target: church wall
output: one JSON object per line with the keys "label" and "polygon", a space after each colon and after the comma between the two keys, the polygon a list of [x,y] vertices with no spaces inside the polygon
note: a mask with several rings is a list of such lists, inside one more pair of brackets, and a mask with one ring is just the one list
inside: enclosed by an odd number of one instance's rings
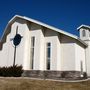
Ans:
{"label": "church wall", "polygon": [[[88,41],[90,38],[89,33],[90,33],[88,29],[85,29],[81,28],[80,31],[80,37],[82,40],[86,40],[88,37]],[[83,36],[83,32],[82,34],[83,30],[85,30],[85,34],[86,34],[84,38]]]}
{"label": "church wall", "polygon": [[[14,48],[13,41],[10,39],[14,38],[14,37],[16,33],[16,29],[18,25],[18,35],[19,33],[22,37],[21,43],[17,46],[16,51],[16,60],[15,64],[20,65],[22,65],[24,70],[31,70],[31,62],[30,64],[31,56],[31,37],[35,37],[34,57],[34,66],[33,70],[47,70],[46,67],[46,45],[49,41],[51,44],[51,61],[50,70],[66,71],[81,71],[81,59],[83,63],[83,71],[86,71],[87,68],[86,68],[85,53],[85,48],[81,45],[78,42],[78,41],[70,37],[65,35],[41,26],[31,22],[28,22],[24,20],[19,19],[12,23],[11,28],[11,32],[7,35],[7,39],[5,43],[3,44],[3,48],[1,52],[0,50],[0,59],[3,61],[0,61],[0,66],[9,66],[13,65],[14,55]],[[86,53],[90,52],[90,49],[86,49]],[[89,56],[90,55],[86,54],[87,55],[86,57],[89,58]],[[88,64],[88,68],[90,68],[89,64]],[[86,62],[88,63],[90,62],[88,61]]]}
{"label": "church wall", "polygon": [[[61,70],[61,49],[60,48],[61,48],[61,45],[60,46],[59,33],[56,32],[52,30],[49,30],[49,29],[45,30],[45,46],[46,46],[46,43],[50,42],[51,43],[51,69],[50,70]],[[45,60],[46,60],[46,50],[45,50]],[[46,64],[46,61],[45,64]],[[46,47],[45,48],[46,48]],[[45,66],[46,66],[46,65]]]}
{"label": "church wall", "polygon": [[[9,63],[9,60],[10,58],[9,57],[10,56],[10,50],[12,48],[12,51],[14,51],[14,49],[11,47],[11,42],[10,42],[10,34],[9,35],[7,35],[7,39],[6,39],[6,42],[3,44],[2,50],[0,51],[0,65],[2,67],[2,66],[8,66]],[[11,57],[11,59],[12,59],[10,63],[11,66],[13,62],[13,53]],[[11,48],[10,47],[11,47]]]}
{"label": "church wall", "polygon": [[[25,62],[29,62],[27,61],[28,59],[27,55],[28,57],[28,50],[27,52],[28,45],[27,41],[28,43],[28,39],[29,35],[27,34],[29,31],[27,28],[27,26],[25,22],[26,21],[20,20],[18,20],[12,24],[11,29],[11,38],[10,36],[11,39],[14,38],[14,37],[16,33],[16,29],[18,25],[18,35],[19,33],[22,37],[20,44],[16,47],[16,60],[15,64],[20,65],[22,65],[24,68],[25,66],[24,67],[25,63]],[[14,49],[13,40],[11,42],[10,50],[10,54],[9,59],[10,57],[8,65],[9,64],[10,66],[10,62],[13,60],[10,60],[14,58],[14,54],[12,57],[11,59],[12,52],[13,54],[14,52],[14,50],[12,51],[12,47]],[[27,43],[27,47],[25,46]],[[26,39],[26,37],[27,37],[27,38]],[[23,63],[24,63],[24,64],[23,64]]]}
{"label": "church wall", "polygon": [[[35,37],[35,41],[34,54],[34,68],[32,69],[37,70],[43,70],[44,68],[44,37],[43,32],[40,26],[35,24],[31,24],[30,33],[29,32],[30,38],[29,37],[30,40],[31,41],[31,37],[35,36],[33,37]],[[29,49],[31,46],[31,42],[30,42]],[[30,55],[29,54],[29,56],[30,56]],[[30,63],[29,64],[30,66]]]}
{"label": "church wall", "polygon": [[65,71],[74,71],[75,69],[75,44],[73,43],[66,43],[68,44],[63,44],[61,45],[62,49],[62,59],[61,64],[62,66],[61,65],[62,69],[60,70]]}
{"label": "church wall", "polygon": [[[87,72],[88,76],[90,76],[90,41],[88,41],[87,40],[88,46],[85,51],[86,51],[86,60]],[[85,40],[85,42],[86,42],[86,41]]]}
{"label": "church wall", "polygon": [[50,70],[61,70],[61,64],[60,66],[61,62],[60,64],[61,60],[60,57],[61,57],[60,53],[61,53],[60,49],[60,45],[59,34],[56,32],[55,31],[44,28],[44,29],[38,25],[34,24],[31,25],[30,34],[30,39],[33,35],[35,38],[35,46],[34,61],[34,70],[46,70],[46,43],[50,42],[51,44],[51,65]]}
{"label": "church wall", "polygon": [[[16,34],[16,29],[18,25],[18,34],[19,34],[23,37],[21,41],[20,45],[17,46],[16,51],[16,59],[15,64],[20,65],[22,65],[24,70],[28,70],[32,69],[30,67],[30,50],[31,44],[30,40],[32,39],[29,39],[33,36],[35,36],[35,44],[34,61],[34,70],[46,70],[46,61],[45,63],[46,59],[46,51],[45,53],[46,48],[45,46],[47,42],[51,42],[52,46],[51,61],[51,70],[60,70],[61,68],[61,64],[60,66],[61,62],[60,64],[61,61],[60,56],[61,58],[60,51],[61,53],[60,48],[59,34],[57,32],[50,30],[43,30],[39,25],[33,24],[33,23],[29,25],[31,27],[28,27],[27,22],[26,22],[22,20],[16,20],[11,26],[11,32],[7,35],[7,39],[5,43],[3,44],[3,48],[1,52],[0,50],[1,59],[4,60],[0,63],[2,67],[3,66],[9,66],[13,65],[14,57],[14,49],[13,40],[10,39],[13,39]],[[5,56],[2,55],[7,55]]]}
{"label": "church wall", "polygon": [[62,51],[61,49],[62,56],[61,54],[62,58],[62,65],[61,63],[62,67],[62,70],[70,70],[81,71],[81,62],[82,60],[83,67],[83,71],[86,71],[86,63],[85,58],[86,60],[85,51],[85,47],[77,41],[74,39],[64,35],[61,35],[61,47]]}
{"label": "church wall", "polygon": [[[85,58],[86,60],[85,52],[85,48],[84,48],[81,46],[77,44],[75,46],[75,63],[76,71],[82,71],[81,69],[82,67],[84,73],[86,70],[86,63]],[[82,62],[82,66],[81,64]]]}
{"label": "church wall", "polygon": [[74,39],[71,38],[67,36],[63,35],[61,37],[61,61],[62,59],[61,64],[61,68],[62,66],[61,70],[64,71],[75,71],[75,46]]}
{"label": "church wall", "polygon": [[[18,34],[19,34],[23,37],[20,44],[17,46],[16,51],[16,55],[15,64],[20,65],[22,65],[24,68],[27,67],[26,63],[28,62],[27,59],[28,61],[27,57],[28,59],[27,55],[28,57],[28,52],[27,48],[28,48],[28,43],[27,43],[29,39],[28,38],[28,34],[27,34],[29,30],[28,31],[27,26],[25,22],[26,21],[20,20],[16,20],[15,22],[11,24],[11,31],[6,37],[6,41],[3,45],[3,47],[1,51],[0,52],[0,59],[1,57],[2,61],[0,61],[0,66],[12,66],[13,65],[14,57],[14,50],[15,46],[13,44],[13,40],[12,40],[16,34],[16,29],[18,25]],[[26,46],[25,44],[27,44],[27,47]],[[24,62],[24,66],[23,64]]]}
{"label": "church wall", "polygon": [[[90,78],[90,31],[89,27],[85,26],[84,26],[80,28],[79,29],[80,39],[84,41],[88,46],[85,50],[86,60],[86,68],[87,74]],[[85,36],[83,36],[83,29],[85,32]]]}

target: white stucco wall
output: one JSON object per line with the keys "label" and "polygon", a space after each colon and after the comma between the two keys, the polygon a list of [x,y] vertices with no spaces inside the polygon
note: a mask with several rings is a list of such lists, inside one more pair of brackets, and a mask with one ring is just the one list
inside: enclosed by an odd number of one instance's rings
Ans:
{"label": "white stucco wall", "polygon": [[85,48],[84,48],[81,46],[77,44],[75,44],[75,70],[77,71],[81,71],[81,61],[82,63],[83,70],[85,73],[86,69],[86,60],[85,62],[86,58],[85,53]]}
{"label": "white stucco wall", "polygon": [[[11,25],[11,32],[8,34],[6,38],[6,42],[3,44],[3,48],[0,52],[0,58],[4,61],[0,61],[0,66],[9,66],[13,65],[14,57],[14,48],[13,41],[11,41],[12,37],[13,39],[16,33],[16,29],[18,25],[18,34],[22,34],[20,35],[24,37],[22,39],[20,45],[17,46],[16,55],[16,60],[15,64],[22,65],[23,65],[25,69],[25,62],[28,62],[25,60],[29,60],[27,58],[28,54],[25,52],[29,52],[27,51],[28,45],[27,43],[28,41],[27,37],[28,39],[28,33],[27,35],[28,31],[27,26],[25,22],[26,21],[20,20],[19,20],[15,22]],[[27,44],[27,47],[25,47],[25,44]],[[23,64],[24,62],[24,66]]]}
{"label": "white stucco wall", "polygon": [[35,38],[35,42],[34,57],[34,70],[46,70],[46,43],[49,42],[51,43],[51,64],[50,62],[51,65],[50,70],[58,70],[62,69],[59,67],[61,67],[60,63],[61,65],[60,60],[61,62],[60,58],[61,54],[60,56],[60,42],[58,37],[59,35],[57,32],[53,31],[48,29],[48,30],[44,28],[44,29],[38,25],[34,24],[31,25],[30,34],[30,39],[33,35]]}
{"label": "white stucco wall", "polygon": [[[80,33],[80,38],[83,40],[90,40],[90,31],[87,29],[82,28],[78,31],[80,32],[79,35]],[[85,30],[85,36],[83,36],[83,30]]]}
{"label": "white stucco wall", "polygon": [[86,70],[86,63],[85,59],[86,61],[85,56],[85,49],[77,44],[75,43],[68,43],[66,44],[62,44],[62,65],[61,63],[62,67],[62,70],[70,70],[81,71],[81,62],[82,60],[83,68],[84,73]]}
{"label": "white stucco wall", "polygon": [[[18,22],[15,22],[12,24],[12,28],[11,28],[11,38],[13,38],[15,36],[16,33],[16,29],[18,25],[18,34],[20,34],[23,38],[21,39],[21,43],[17,46],[17,48],[16,48],[16,63],[14,64],[23,65],[24,60],[27,60],[26,54],[27,55],[26,52],[27,52],[25,45],[27,42],[28,39],[27,39],[28,37],[27,33],[28,33],[28,29],[27,29],[27,26],[26,23],[24,23],[24,21],[18,21]],[[14,48],[14,46],[12,42],[10,47]],[[13,53],[12,48],[10,53]],[[20,22],[22,22],[21,24]],[[10,57],[11,55],[9,57],[12,58]],[[26,38],[27,37],[27,38]],[[13,41],[12,41],[13,42]],[[28,47],[28,46],[27,46]],[[11,60],[10,61],[11,61]]]}
{"label": "white stucco wall", "polygon": [[[51,42],[52,46],[51,44],[52,51],[51,56],[51,70],[60,70],[61,65],[60,60],[61,62],[60,58],[61,54],[60,56],[60,42],[58,36],[60,35],[56,32],[51,30],[46,30],[44,31],[41,26],[35,24],[31,24],[29,28],[24,20],[18,20],[12,24],[11,27],[11,31],[8,36],[7,34],[7,39],[5,43],[4,45],[3,43],[3,49],[4,50],[0,51],[1,55],[3,61],[0,64],[3,66],[8,66],[13,65],[14,55],[14,48],[13,41],[10,41],[10,39],[14,38],[14,37],[16,33],[16,29],[18,25],[18,34],[19,34],[23,37],[19,46],[17,46],[16,55],[16,60],[15,64],[22,65],[23,65],[23,69],[25,70],[29,70],[31,69],[30,62],[30,53],[31,37],[34,36],[35,36],[35,41],[34,58],[34,70],[46,70],[46,61],[45,63],[46,59],[45,60],[46,56],[45,53],[46,48],[45,46],[47,42]],[[6,57],[4,56],[2,55],[6,55]]]}
{"label": "white stucco wall", "polygon": [[[7,39],[6,40],[7,42],[6,42],[3,44],[2,50],[0,51],[0,66],[2,67],[2,66],[8,66],[8,64],[12,65],[13,62],[13,58],[12,57],[13,57],[13,53],[11,54],[11,59],[10,58],[9,56],[10,56],[10,51],[12,49],[12,51],[14,51],[14,49],[11,47],[11,42],[10,42],[10,34],[9,35],[7,35]],[[9,64],[9,59],[11,60]],[[11,59],[12,59],[12,60]]]}
{"label": "white stucco wall", "polygon": [[[88,47],[85,49],[86,61],[86,67],[87,75],[90,76],[90,30],[82,27],[81,29],[80,27],[79,33],[80,35],[80,39],[84,41],[86,44],[87,42]],[[85,30],[86,34],[84,38],[82,32],[82,31]]]}
{"label": "white stucco wall", "polygon": [[[40,26],[35,24],[32,24],[30,30],[29,34],[30,36],[29,40],[30,39],[31,42],[31,36],[32,38],[34,36],[35,37],[35,41],[34,54],[34,68],[32,69],[37,70],[43,70],[44,68],[44,37],[43,32]],[[29,49],[31,47],[31,43],[30,41]],[[29,54],[29,56],[30,56],[30,55]],[[30,66],[30,63],[29,64]]]}
{"label": "white stucco wall", "polygon": [[85,51],[86,51],[86,61],[87,73],[89,77],[90,75],[90,41],[85,41],[88,45],[88,46]]}
{"label": "white stucco wall", "polygon": [[71,69],[71,71],[75,70],[75,44],[73,43],[63,43],[65,44],[61,44],[61,50],[62,48],[61,52],[62,50],[62,55],[61,53],[62,57],[61,65],[62,69],[60,70],[65,71],[70,71]]}
{"label": "white stucco wall", "polygon": [[61,68],[62,66],[61,70],[64,71],[68,71],[73,70],[71,71],[75,70],[75,44],[72,38],[68,37],[69,36],[62,35],[61,38],[61,58],[62,56],[61,61],[62,59],[61,64]]}
{"label": "white stucco wall", "polygon": [[[1,61],[0,62],[0,66],[8,66],[13,65],[14,55],[14,47],[12,41],[9,40],[14,37],[16,33],[16,29],[18,25],[18,34],[19,34],[23,37],[19,46],[17,46],[16,55],[16,64],[21,65],[23,65],[23,69],[26,70],[30,70],[31,68],[30,58],[31,54],[30,52],[31,44],[31,37],[35,37],[34,57],[34,66],[33,70],[46,70],[46,43],[50,42],[51,44],[51,61],[50,70],[70,71],[80,71],[81,69],[80,62],[82,59],[83,63],[83,68],[84,72],[86,69],[85,52],[85,48],[78,44],[77,40],[74,39],[70,37],[59,33],[53,30],[51,30],[36,24],[35,23],[27,22],[25,20],[17,19],[11,26],[11,32],[7,35],[7,39],[5,43],[3,44],[3,48],[1,52],[0,50],[0,57]],[[90,63],[89,58],[89,56],[87,56],[88,60],[86,63]],[[89,64],[87,66],[87,68],[90,68]],[[86,52],[88,53],[89,48]]]}
{"label": "white stucco wall", "polygon": [[82,47],[84,46],[77,41],[71,38],[64,35],[62,35],[61,40],[62,44],[61,42],[61,46],[62,52],[61,50],[62,56],[61,54],[62,58],[62,64],[61,62],[62,67],[62,70],[67,71],[65,70],[69,70],[70,72],[70,70],[77,71],[81,71],[81,60],[83,64],[83,71],[86,71],[86,60],[85,51],[85,47]]}
{"label": "white stucco wall", "polygon": [[[61,70],[61,49],[60,49],[61,47],[60,46],[59,34],[57,32],[50,30],[49,29],[45,30],[45,46],[46,46],[46,44],[49,42],[51,43],[51,60],[50,60],[51,61],[50,70]],[[45,64],[46,64],[46,47],[45,47]],[[46,65],[45,65],[46,66]],[[45,68],[46,68],[46,67]]]}

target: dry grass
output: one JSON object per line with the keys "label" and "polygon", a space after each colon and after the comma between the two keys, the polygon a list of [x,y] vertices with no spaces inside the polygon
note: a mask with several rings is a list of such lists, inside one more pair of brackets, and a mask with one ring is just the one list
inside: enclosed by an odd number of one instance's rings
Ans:
{"label": "dry grass", "polygon": [[0,78],[0,90],[90,90],[90,81],[88,80],[89,81],[75,82],[60,82],[56,81],[42,80],[38,80],[27,78]]}

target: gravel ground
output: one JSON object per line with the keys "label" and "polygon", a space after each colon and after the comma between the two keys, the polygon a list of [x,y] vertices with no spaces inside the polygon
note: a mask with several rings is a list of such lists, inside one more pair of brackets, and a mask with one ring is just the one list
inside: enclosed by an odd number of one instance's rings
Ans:
{"label": "gravel ground", "polygon": [[64,81],[59,81],[53,80],[49,80],[35,79],[28,78],[22,77],[18,78],[20,77],[15,78],[13,77],[0,77],[0,90],[90,90],[90,80],[89,79],[87,80],[81,81],[77,81],[73,82],[75,81],[69,81],[71,82],[67,81],[66,82]]}

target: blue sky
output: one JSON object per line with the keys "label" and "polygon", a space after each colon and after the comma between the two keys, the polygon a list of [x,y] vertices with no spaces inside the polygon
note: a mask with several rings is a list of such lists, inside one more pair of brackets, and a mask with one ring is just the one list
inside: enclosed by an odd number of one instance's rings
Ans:
{"label": "blue sky", "polygon": [[60,29],[64,30],[73,34],[78,35],[78,31],[75,29],[82,24],[90,25],[90,0],[3,0],[1,1],[0,2],[0,36],[1,36],[3,32],[5,27],[10,19],[15,15],[17,14],[20,15],[26,16],[40,21],[45,23],[56,27]]}

